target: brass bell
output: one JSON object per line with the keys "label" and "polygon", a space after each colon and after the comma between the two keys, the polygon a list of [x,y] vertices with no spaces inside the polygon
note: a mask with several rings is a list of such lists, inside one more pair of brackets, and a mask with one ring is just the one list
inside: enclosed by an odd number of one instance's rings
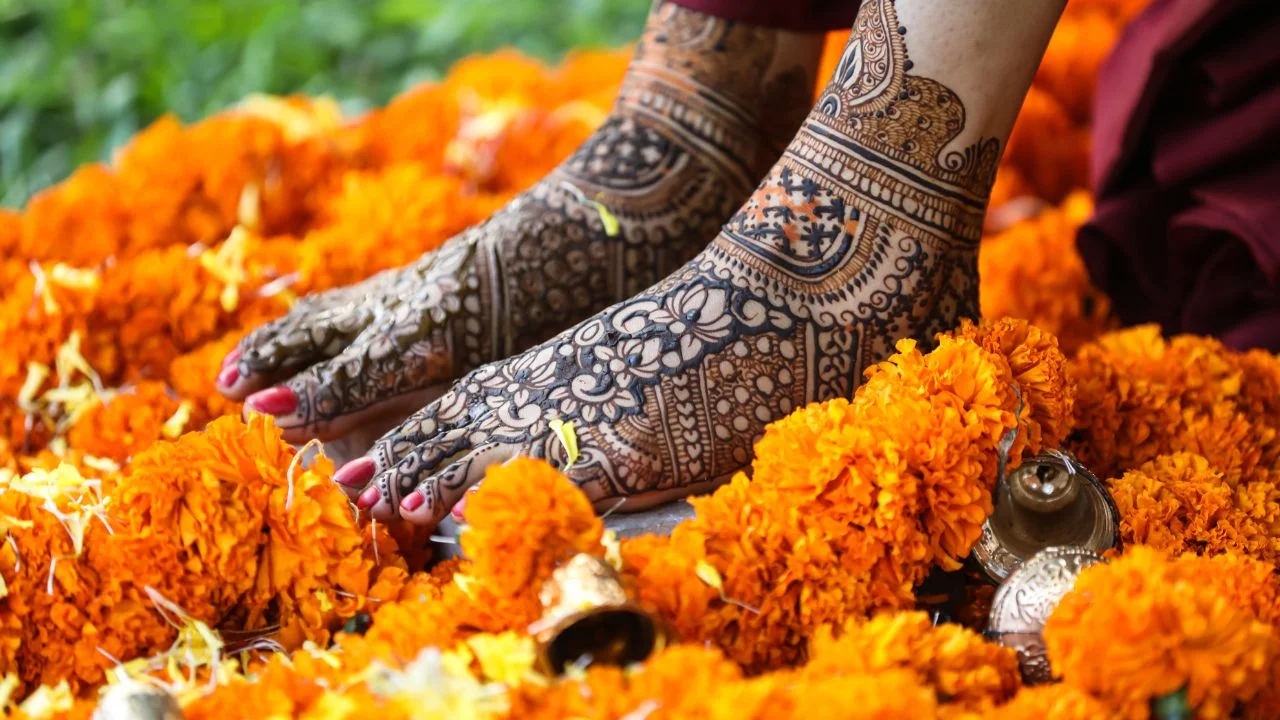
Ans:
{"label": "brass bell", "polygon": [[658,620],[634,604],[628,597],[619,576],[604,559],[581,552],[556,569],[541,591],[539,598],[545,610],[542,618],[528,629],[538,643],[540,667],[548,674],[560,674],[570,665],[585,667],[594,663],[624,666],[642,661],[666,645],[667,635]]}
{"label": "brass bell", "polygon": [[982,534],[973,551],[973,557],[991,581],[998,583],[1004,581],[1017,566],[1044,548],[1056,546],[1076,546],[1098,553],[1120,546],[1119,514],[1106,488],[1070,454],[1055,451],[1029,458],[999,481],[996,486],[994,511],[983,525]]}
{"label": "brass bell", "polygon": [[1023,680],[1029,684],[1051,682],[1053,677],[1042,634],[1044,625],[1064,595],[1072,589],[1080,572],[1087,567],[1105,561],[1101,555],[1082,547],[1049,547],[1038,552],[1014,570],[996,591],[989,614],[986,635],[988,639],[1016,651]]}
{"label": "brass bell", "polygon": [[102,694],[92,716],[93,720],[183,720],[184,715],[175,697],[164,689],[155,685],[130,679],[110,685]]}

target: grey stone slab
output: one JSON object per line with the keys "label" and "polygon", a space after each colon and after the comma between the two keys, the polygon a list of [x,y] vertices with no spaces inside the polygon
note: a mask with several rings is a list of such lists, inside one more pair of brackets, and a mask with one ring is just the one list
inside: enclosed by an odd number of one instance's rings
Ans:
{"label": "grey stone slab", "polygon": [[[681,500],[649,510],[631,513],[614,513],[605,519],[606,528],[614,531],[619,538],[635,537],[648,534],[669,535],[675,526],[684,520],[693,516],[693,508],[686,502]],[[438,559],[447,559],[461,554],[457,541],[459,526],[451,516],[439,524],[432,540]]]}

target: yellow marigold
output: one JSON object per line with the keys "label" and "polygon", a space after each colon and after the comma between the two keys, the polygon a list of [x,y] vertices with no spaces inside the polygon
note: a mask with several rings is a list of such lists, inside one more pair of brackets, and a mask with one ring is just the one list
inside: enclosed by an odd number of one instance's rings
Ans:
{"label": "yellow marigold", "polygon": [[1022,688],[1011,701],[995,710],[990,716],[994,720],[1120,720],[1124,717],[1121,713],[1076,687],[1065,683]]}
{"label": "yellow marigold", "polygon": [[1117,324],[1111,315],[1109,300],[1091,284],[1084,264],[1075,247],[1076,231],[1092,212],[1092,203],[1083,192],[1068,197],[1059,207],[1051,208],[984,239],[979,251],[979,270],[982,281],[979,290],[982,313],[985,318],[1024,318],[1044,330],[1057,336],[1066,352],[1071,352]]}
{"label": "yellow marigold", "polygon": [[978,633],[954,624],[934,625],[925,612],[881,613],[867,621],[848,623],[839,629],[825,628],[814,637],[810,652],[811,658],[800,673],[809,678],[846,677],[897,669],[911,671],[921,685],[932,688],[940,700],[966,711],[977,712],[989,709],[1011,698],[1021,683],[1016,655],[1012,650],[986,642]]}
{"label": "yellow marigold", "polygon": [[1274,491],[1269,491],[1253,507],[1239,505],[1240,500],[1249,501],[1248,487],[1236,489],[1201,456],[1190,453],[1176,453],[1159,457],[1107,484],[1120,512],[1122,538],[1126,544],[1144,544],[1175,554],[1189,551],[1210,554],[1236,552],[1271,561],[1280,556],[1280,535],[1273,522],[1258,522],[1257,516],[1269,519],[1280,515]]}
{"label": "yellow marigold", "polygon": [[466,526],[461,535],[461,547],[471,564],[464,570],[483,590],[509,602],[511,627],[523,627],[535,620],[540,611],[537,596],[554,569],[575,554],[585,552],[602,554],[603,525],[586,496],[566,478],[544,461],[525,458],[518,458],[488,470],[484,481],[469,498],[466,507]]}
{"label": "yellow marigold", "polygon": [[1046,624],[1044,635],[1052,667],[1066,682],[1098,696],[1122,710],[1129,717],[1146,719],[1152,699],[1185,688],[1198,718],[1226,717],[1238,703],[1252,699],[1268,682],[1272,664],[1280,660],[1275,629],[1229,601],[1226,595],[1189,568],[1148,547],[1135,546],[1114,562],[1085,569],[1072,591],[1063,598]]}

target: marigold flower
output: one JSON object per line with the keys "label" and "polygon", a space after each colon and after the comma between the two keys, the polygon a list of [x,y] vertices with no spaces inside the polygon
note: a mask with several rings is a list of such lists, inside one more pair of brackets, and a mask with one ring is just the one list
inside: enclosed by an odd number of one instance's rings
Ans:
{"label": "marigold flower", "polygon": [[538,592],[557,566],[580,552],[603,554],[603,525],[585,494],[545,461],[523,458],[517,458],[488,470],[484,481],[469,498],[466,507],[466,525],[460,537],[463,553],[472,560],[463,570],[479,588],[501,600],[512,627],[524,628],[540,615]]}
{"label": "marigold flower", "polygon": [[1110,301],[1090,283],[1086,269],[1075,247],[1075,233],[1092,211],[1092,203],[1084,193],[1075,193],[1060,205],[984,239],[979,252],[980,299],[983,316],[990,319],[1022,318],[1058,338],[1065,352],[1071,352],[1115,325],[1117,321],[1110,314]]}
{"label": "marigold flower", "polygon": [[1106,704],[1071,684],[1060,683],[1021,688],[1013,699],[989,715],[994,720],[1101,720],[1105,718],[1119,719],[1120,715]]}
{"label": "marigold flower", "polygon": [[825,628],[814,637],[810,650],[811,658],[799,673],[808,678],[845,677],[896,669],[911,671],[921,685],[932,688],[940,700],[963,711],[978,712],[988,710],[1012,697],[1021,684],[1016,654],[1010,649],[986,642],[978,633],[954,624],[934,625],[925,612],[881,613],[867,621],[853,621],[836,630]]}
{"label": "marigold flower", "polygon": [[1189,701],[1199,717],[1226,717],[1238,703],[1250,701],[1269,681],[1272,665],[1280,659],[1275,628],[1258,620],[1252,613],[1232,603],[1221,590],[1203,581],[1202,573],[1151,548],[1136,545],[1112,563],[1092,566],[1081,573],[1073,590],[1062,599],[1045,626],[1044,635],[1052,667],[1067,683],[1105,699],[1123,711],[1127,717],[1147,718],[1150,700],[1186,687]]}
{"label": "marigold flower", "polygon": [[[1242,487],[1234,487],[1201,456],[1189,452],[1161,456],[1107,484],[1120,512],[1122,540],[1127,544],[1144,544],[1175,554],[1187,551],[1215,555],[1224,552],[1236,552],[1271,561],[1280,556],[1280,536],[1275,532],[1273,518],[1280,518],[1276,489],[1273,483],[1250,483]],[[1260,491],[1257,502],[1253,501],[1254,491]]]}
{"label": "marigold flower", "polygon": [[[1162,455],[1186,450],[1201,455],[1230,482],[1272,482],[1271,469],[1280,451],[1275,399],[1264,400],[1267,391],[1277,387],[1275,378],[1280,371],[1280,358],[1257,353],[1232,353],[1214,339],[1186,336],[1164,339],[1156,326],[1144,326],[1110,333],[1082,347],[1070,362],[1070,375],[1076,381],[1079,424],[1071,446],[1076,455],[1099,477],[1116,476]],[[1245,379],[1257,380],[1258,387],[1245,387]]]}

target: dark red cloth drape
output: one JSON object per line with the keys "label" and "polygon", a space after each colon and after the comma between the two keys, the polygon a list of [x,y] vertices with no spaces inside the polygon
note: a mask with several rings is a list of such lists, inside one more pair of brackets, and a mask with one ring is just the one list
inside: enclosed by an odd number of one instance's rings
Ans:
{"label": "dark red cloth drape", "polygon": [[1097,199],[1096,215],[1081,231],[1077,242],[1094,282],[1111,296],[1124,323],[1159,322],[1167,332],[1215,335],[1234,348],[1260,347],[1280,352],[1280,3],[1275,0],[1156,0],[1130,24],[1100,72],[1095,110],[1092,180]]}
{"label": "dark red cloth drape", "polygon": [[677,5],[724,19],[795,32],[823,32],[851,27],[856,16],[861,0],[791,0],[783,2],[776,0],[671,0]]}

